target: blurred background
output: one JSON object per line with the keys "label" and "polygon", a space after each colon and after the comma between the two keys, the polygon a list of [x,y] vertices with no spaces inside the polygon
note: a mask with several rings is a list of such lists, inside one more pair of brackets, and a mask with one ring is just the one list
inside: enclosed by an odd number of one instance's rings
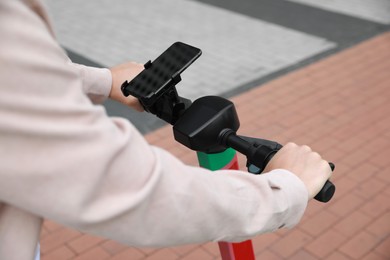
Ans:
{"label": "blurred background", "polygon": [[[46,0],[58,39],[74,62],[99,67],[108,67],[128,61],[143,63],[154,59],[174,42],[181,41],[200,48],[204,54],[182,74],[182,81],[178,86],[179,95],[193,100],[204,95],[219,95],[234,100],[239,113],[243,132],[249,135],[276,140],[282,143],[289,141],[308,144],[336,163],[335,182],[338,189],[336,198],[327,204],[311,203],[302,223],[294,230],[264,235],[254,241],[257,259],[390,259],[389,173],[390,139],[390,101],[390,0],[340,0],[326,1],[304,0],[160,0],[149,1],[135,0],[91,0],[75,1]],[[85,235],[47,220],[41,238],[43,259],[219,259],[218,248],[214,243],[165,249],[151,249],[129,248],[115,242]],[[128,118],[145,136],[150,143],[167,149],[187,163],[196,165],[195,155],[173,142],[170,127],[147,113],[137,113],[109,100],[104,104],[109,115]],[[245,165],[244,159],[240,157],[241,167]]]}
{"label": "blurred background", "polygon": [[[157,0],[153,1],[131,0],[118,0],[114,2],[106,0],[65,1],[49,0],[48,4],[59,42],[68,50],[75,62],[98,65],[106,67],[129,61],[144,63],[149,60],[153,60],[174,42],[181,41],[202,49],[203,55],[182,75],[183,81],[179,86],[180,94],[191,99],[206,95],[223,95],[229,97],[265,82],[290,70],[309,63],[387,30],[390,23],[390,4],[388,0],[306,1],[300,0],[286,1],[282,0],[208,1]],[[143,133],[155,129],[159,122],[150,116],[149,120],[132,120]],[[112,103],[106,104],[110,114],[128,117],[132,113]],[[148,122],[150,125],[138,125],[139,121]]]}

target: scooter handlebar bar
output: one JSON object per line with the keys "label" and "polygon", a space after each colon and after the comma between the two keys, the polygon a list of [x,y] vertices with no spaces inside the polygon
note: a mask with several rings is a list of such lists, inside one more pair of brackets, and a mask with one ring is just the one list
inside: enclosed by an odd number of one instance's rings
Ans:
{"label": "scooter handlebar bar", "polygon": [[[264,169],[268,163],[273,157],[283,146],[276,142],[268,140],[242,136],[237,136],[232,130],[224,132],[221,136],[221,139],[223,143],[232,148],[245,155],[246,155],[248,162],[247,164],[249,172],[256,174],[260,174]],[[313,198],[317,200],[324,203],[330,201],[334,194],[336,189],[334,184],[328,180],[326,182],[318,194]],[[329,161],[329,165],[332,171],[335,169],[335,165]]]}

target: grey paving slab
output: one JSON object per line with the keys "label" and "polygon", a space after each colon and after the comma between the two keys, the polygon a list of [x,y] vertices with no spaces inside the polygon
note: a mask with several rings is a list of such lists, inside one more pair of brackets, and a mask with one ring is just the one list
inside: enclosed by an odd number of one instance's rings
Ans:
{"label": "grey paving slab", "polygon": [[390,24],[390,0],[332,0],[328,1],[308,0],[287,0],[289,1],[304,4],[331,11],[345,14],[357,17],[379,23]]}
{"label": "grey paving slab", "polygon": [[[244,0],[240,1],[234,0],[196,0],[196,1],[215,6],[271,23],[319,37],[337,43],[337,47],[326,53],[331,53],[353,45],[383,32],[389,30],[389,25],[374,22],[353,16],[340,13],[319,8],[305,4],[296,3],[291,1],[281,0]],[[324,53],[321,53],[322,58]]]}
{"label": "grey paving slab", "polygon": [[328,40],[217,7],[189,0],[156,0],[152,1],[132,0],[85,0],[81,1],[73,0],[48,0],[48,4],[59,40],[63,46],[80,54],[104,66],[110,66],[129,60],[137,61],[142,63],[155,58],[171,44],[176,41],[182,41],[203,49],[203,56],[197,61],[182,75],[183,81],[179,86],[180,95],[193,99],[200,96],[225,93],[241,85],[299,62],[315,55],[336,47],[335,43]]}

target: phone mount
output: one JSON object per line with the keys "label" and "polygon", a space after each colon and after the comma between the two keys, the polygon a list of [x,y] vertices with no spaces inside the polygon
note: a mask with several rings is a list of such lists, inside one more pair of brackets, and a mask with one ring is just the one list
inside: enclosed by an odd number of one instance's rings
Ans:
{"label": "phone mount", "polygon": [[[121,90],[125,96],[132,95],[138,98],[146,111],[154,114],[160,118],[173,125],[173,132],[175,140],[187,147],[196,151],[208,153],[217,153],[222,152],[228,148],[232,148],[246,156],[248,171],[254,174],[260,174],[265,168],[267,164],[272,158],[283,146],[273,141],[243,136],[238,136],[236,133],[240,126],[239,119],[234,104],[230,101],[224,98],[216,96],[208,96],[202,97],[196,100],[191,104],[190,100],[183,98],[179,96],[175,87],[181,80],[180,74],[189,64],[187,63],[185,68],[179,68],[177,73],[165,78],[163,86],[157,85],[158,79],[150,79],[145,75],[150,72],[151,77],[157,77],[151,69],[154,64],[149,61],[145,66],[145,71],[144,75],[138,75],[133,81],[123,83]],[[322,202],[328,202],[332,197],[335,191],[335,186],[328,180],[322,189],[317,195],[315,199]],[[331,170],[334,170],[334,164],[330,163]],[[164,56],[163,53],[157,60]]]}
{"label": "phone mount", "polygon": [[[185,110],[191,105],[191,101],[188,99],[179,96],[175,86],[181,81],[180,73],[168,79],[165,85],[160,89],[156,91],[149,93],[145,91],[145,95],[142,94],[137,97],[145,110],[146,111],[155,115],[165,121],[171,124],[174,124]],[[125,81],[121,86],[122,93],[126,96],[132,95],[135,96],[135,93],[131,91],[132,86],[129,81]],[[144,66],[145,70],[151,70],[154,64],[149,60]]]}
{"label": "phone mount", "polygon": [[149,60],[144,66],[145,69],[130,82],[127,81],[122,84],[121,89],[125,96],[131,95],[139,99],[140,102],[146,111],[151,113],[173,125],[181,115],[190,105],[191,101],[185,98],[179,96],[175,87],[181,80],[180,74],[201,55],[201,50],[197,48],[181,42],[176,42],[171,46],[153,62]]}

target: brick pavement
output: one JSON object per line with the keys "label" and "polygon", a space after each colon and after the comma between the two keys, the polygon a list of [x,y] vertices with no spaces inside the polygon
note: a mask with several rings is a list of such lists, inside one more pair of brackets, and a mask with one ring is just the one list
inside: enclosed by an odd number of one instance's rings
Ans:
{"label": "brick pavement", "polygon": [[[281,230],[275,233],[266,234],[253,239],[257,259],[384,259],[390,259],[390,216],[388,199],[390,195],[389,185],[390,181],[390,88],[390,31],[272,81],[233,98],[240,116],[241,124],[240,133],[275,140],[284,143],[291,140],[301,144],[307,144],[322,154],[326,159],[335,162],[337,168],[332,180],[338,188],[333,200],[328,205],[311,201],[300,225],[291,230]],[[78,259],[76,260],[121,259],[159,259],[163,260],[176,259],[219,259],[217,244],[211,243],[162,249],[130,248],[112,241],[86,235],[74,230],[68,229],[50,221],[45,221],[41,236],[42,260]],[[164,127],[146,136],[150,143],[167,149],[187,163],[196,166],[196,158],[193,152],[187,150],[172,140],[170,127]],[[241,167],[245,163],[244,158],[239,156]]]}

